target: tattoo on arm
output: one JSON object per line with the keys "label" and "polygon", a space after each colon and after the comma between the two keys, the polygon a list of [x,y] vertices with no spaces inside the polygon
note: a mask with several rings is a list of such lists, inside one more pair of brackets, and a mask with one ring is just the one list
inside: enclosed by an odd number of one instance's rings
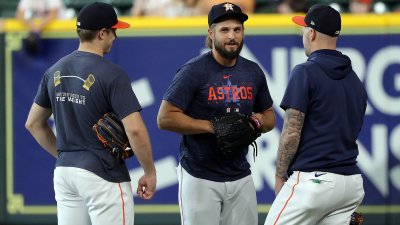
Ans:
{"label": "tattoo on arm", "polygon": [[285,177],[289,166],[293,159],[297,151],[300,139],[301,131],[303,126],[305,115],[303,112],[290,108],[286,110],[284,121],[283,129],[280,138],[278,151],[276,171],[276,176],[281,178]]}

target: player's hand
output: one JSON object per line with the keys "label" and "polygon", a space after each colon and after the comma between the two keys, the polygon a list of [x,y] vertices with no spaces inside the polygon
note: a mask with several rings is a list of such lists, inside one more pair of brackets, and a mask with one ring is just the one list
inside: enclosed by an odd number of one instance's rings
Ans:
{"label": "player's hand", "polygon": [[287,179],[283,178],[276,176],[275,179],[275,195],[278,195],[283,186],[286,181],[286,180]]}
{"label": "player's hand", "polygon": [[156,190],[156,174],[154,173],[152,174],[145,174],[140,178],[138,182],[137,193],[140,198],[147,200],[151,199],[154,195]]}

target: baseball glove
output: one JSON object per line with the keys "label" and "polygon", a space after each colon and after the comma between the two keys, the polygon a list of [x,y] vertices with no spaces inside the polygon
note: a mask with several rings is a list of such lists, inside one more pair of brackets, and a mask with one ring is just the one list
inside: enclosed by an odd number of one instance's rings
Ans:
{"label": "baseball glove", "polygon": [[261,123],[254,115],[250,116],[251,117],[241,114],[229,114],[224,116],[214,117],[211,122],[214,132],[215,137],[216,135],[218,148],[223,155],[229,155],[238,150],[251,144],[254,149],[254,153],[253,151],[254,158],[257,154],[257,146],[255,141],[261,134]]}
{"label": "baseball glove", "polygon": [[363,223],[364,219],[363,220],[363,215],[361,213],[353,212],[351,216],[350,225],[359,225]]}
{"label": "baseball glove", "polygon": [[93,125],[92,129],[99,140],[107,150],[119,160],[124,160],[133,156],[134,154],[130,146],[128,138],[126,134],[121,120],[117,116],[112,113],[107,113],[100,119],[99,119],[97,123]]}

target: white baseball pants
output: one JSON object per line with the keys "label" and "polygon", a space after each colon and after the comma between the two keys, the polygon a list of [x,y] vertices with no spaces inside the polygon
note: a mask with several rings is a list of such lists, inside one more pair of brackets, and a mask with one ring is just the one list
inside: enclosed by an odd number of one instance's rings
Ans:
{"label": "white baseball pants", "polygon": [[360,174],[347,176],[331,173],[321,172],[317,171],[313,172],[303,172],[295,171],[289,178],[280,191],[273,203],[266,218],[265,225],[342,225],[349,224],[351,215],[356,209],[362,201],[364,197],[363,180]]}
{"label": "white baseball pants", "polygon": [[236,181],[228,182],[216,182],[197,178],[192,176],[188,173],[179,165],[177,169],[179,184],[179,201],[182,225],[258,225],[258,218],[256,192],[252,177],[251,175]]}
{"label": "white baseball pants", "polygon": [[93,173],[83,169],[72,167],[57,167],[54,171],[54,184],[55,196],[57,203],[57,211],[58,225],[134,225],[134,209],[132,188],[130,182],[116,183],[110,182],[105,180]]}

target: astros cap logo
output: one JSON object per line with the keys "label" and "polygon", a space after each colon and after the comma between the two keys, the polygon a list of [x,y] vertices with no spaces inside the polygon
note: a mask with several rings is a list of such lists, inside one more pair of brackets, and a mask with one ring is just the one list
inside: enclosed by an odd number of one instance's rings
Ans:
{"label": "astros cap logo", "polygon": [[213,5],[210,10],[208,16],[208,25],[210,26],[214,23],[218,23],[224,21],[228,19],[234,19],[238,20],[243,24],[248,18],[248,16],[244,13],[242,11],[240,7],[232,3],[228,2],[224,2],[216,5]]}
{"label": "astros cap logo", "polygon": [[224,6],[226,11],[231,10],[233,11],[233,4],[229,3],[227,3],[223,5],[223,8]]}

